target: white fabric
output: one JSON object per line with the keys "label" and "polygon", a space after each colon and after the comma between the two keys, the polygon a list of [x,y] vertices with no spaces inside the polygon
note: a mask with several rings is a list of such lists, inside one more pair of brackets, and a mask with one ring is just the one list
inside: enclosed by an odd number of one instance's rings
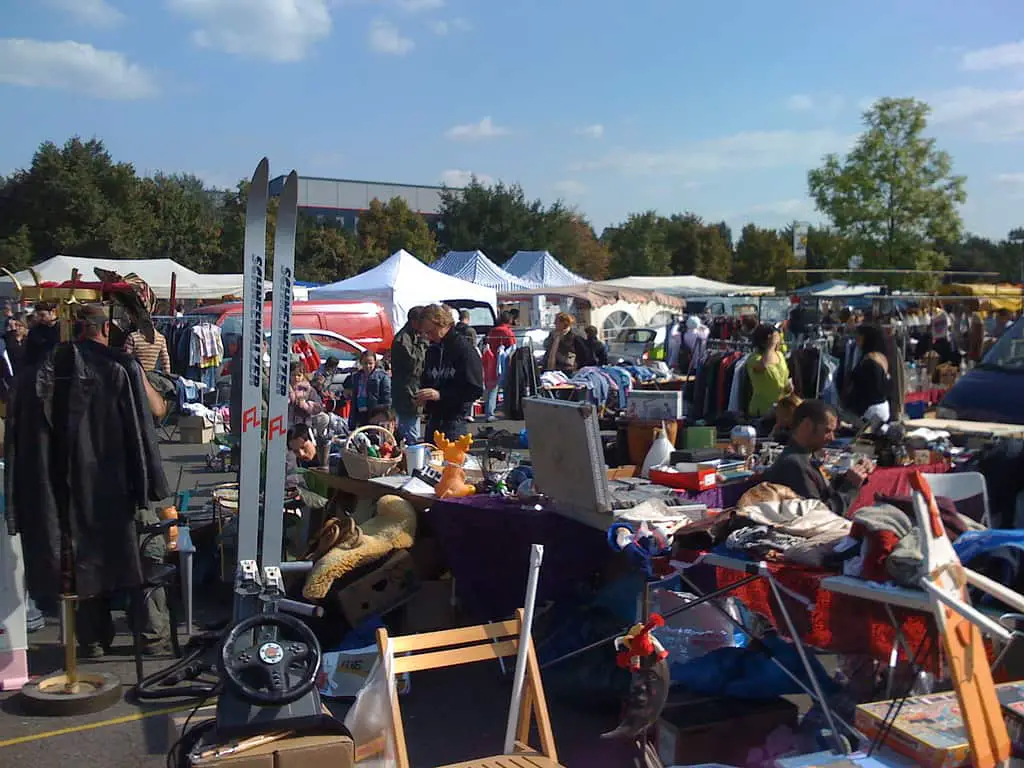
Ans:
{"label": "white fabric", "polygon": [[890,422],[890,405],[887,401],[880,403],[871,405],[866,410],[863,415],[864,420],[873,424],[884,424]]}
{"label": "white fabric", "polygon": [[561,264],[554,256],[547,251],[517,251],[510,260],[503,265],[503,270],[519,279],[539,287],[550,288],[584,284],[591,281],[574,273]]}
{"label": "white fabric", "polygon": [[431,268],[444,274],[501,291],[529,290],[538,287],[535,283],[519,278],[504,270],[489,259],[482,251],[451,251],[430,265]]}
{"label": "white fabric", "polygon": [[[73,269],[78,269],[82,279],[87,282],[97,280],[95,268],[107,269],[122,275],[135,273],[147,283],[157,298],[170,299],[171,276],[176,274],[176,289],[175,294],[177,299],[215,299],[230,295],[241,296],[244,282],[243,274],[224,274],[202,275],[169,259],[99,259],[57,255],[33,267],[43,282],[63,282],[71,279]],[[13,280],[7,276],[0,278],[0,295],[14,296],[16,292]],[[36,283],[28,269],[14,275],[22,286],[31,286]]]}
{"label": "white fabric", "polygon": [[652,290],[671,295],[692,296],[712,296],[737,294],[744,295],[773,295],[775,291],[774,287],[766,286],[736,285],[707,279],[692,275],[682,275],[680,276],[634,276],[604,281],[597,284],[598,285],[627,288]]}
{"label": "white fabric", "polygon": [[460,300],[472,300],[488,303],[496,312],[498,296],[493,288],[478,285],[435,271],[405,250],[399,250],[380,265],[350,278],[311,290],[309,300],[354,299],[379,302],[390,316],[394,329],[401,328],[406,322],[409,310],[416,306]]}

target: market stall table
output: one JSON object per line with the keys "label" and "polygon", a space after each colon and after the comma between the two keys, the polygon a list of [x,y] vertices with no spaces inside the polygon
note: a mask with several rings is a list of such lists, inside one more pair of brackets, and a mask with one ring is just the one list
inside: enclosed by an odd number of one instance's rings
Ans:
{"label": "market stall table", "polygon": [[[316,486],[349,494],[356,497],[374,500],[386,495],[396,495],[409,501],[418,512],[422,512],[437,500],[434,496],[410,492],[399,486],[409,480],[409,476],[395,476],[363,480],[340,475],[320,469],[310,469],[305,471]],[[318,488],[310,487],[316,493]]]}

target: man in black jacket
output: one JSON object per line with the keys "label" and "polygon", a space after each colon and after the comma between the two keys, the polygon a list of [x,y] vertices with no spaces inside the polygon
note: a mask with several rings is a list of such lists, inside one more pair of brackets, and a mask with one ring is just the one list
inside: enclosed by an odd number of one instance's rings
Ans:
{"label": "man in black jacket", "polygon": [[415,402],[424,406],[428,417],[426,437],[432,439],[435,431],[442,432],[449,439],[454,439],[468,432],[466,424],[472,405],[483,393],[483,377],[481,357],[462,334],[453,331],[454,320],[446,309],[439,305],[430,305],[423,310],[420,327],[432,345],[427,351],[423,372],[422,387],[415,395]]}
{"label": "man in black jacket", "polygon": [[421,440],[420,427],[421,407],[416,400],[416,394],[421,388],[421,381],[427,345],[420,332],[421,318],[423,307],[414,307],[409,311],[407,323],[394,337],[391,349],[392,384],[391,389],[392,404],[398,416],[399,437],[409,445],[418,444]]}
{"label": "man in black jacket", "polygon": [[822,500],[838,515],[842,516],[856,496],[866,477],[865,469],[859,464],[830,483],[826,480],[819,467],[812,462],[813,455],[833,441],[838,422],[835,411],[820,400],[806,400],[796,408],[793,419],[793,428],[789,443],[775,463],[766,471],[763,481],[787,486],[802,498]]}

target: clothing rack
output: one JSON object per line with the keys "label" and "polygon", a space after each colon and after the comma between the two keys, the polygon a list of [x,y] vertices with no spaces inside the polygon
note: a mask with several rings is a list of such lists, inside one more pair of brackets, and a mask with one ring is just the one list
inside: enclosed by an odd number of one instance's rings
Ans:
{"label": "clothing rack", "polygon": [[814,399],[819,398],[821,394],[820,389],[821,369],[823,361],[823,357],[828,354],[831,344],[828,338],[823,337],[819,338],[806,338],[802,340],[798,348],[812,348],[817,350],[819,354],[818,362],[816,366],[815,376]]}

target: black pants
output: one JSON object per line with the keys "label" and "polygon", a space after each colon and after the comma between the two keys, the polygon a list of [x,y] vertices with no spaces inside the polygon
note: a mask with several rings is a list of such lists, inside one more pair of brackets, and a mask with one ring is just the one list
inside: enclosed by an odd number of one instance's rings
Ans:
{"label": "black pants", "polygon": [[435,432],[441,432],[449,440],[453,440],[468,433],[468,426],[465,417],[451,418],[442,418],[431,416],[428,419],[424,436],[425,441],[429,442],[433,442]]}

